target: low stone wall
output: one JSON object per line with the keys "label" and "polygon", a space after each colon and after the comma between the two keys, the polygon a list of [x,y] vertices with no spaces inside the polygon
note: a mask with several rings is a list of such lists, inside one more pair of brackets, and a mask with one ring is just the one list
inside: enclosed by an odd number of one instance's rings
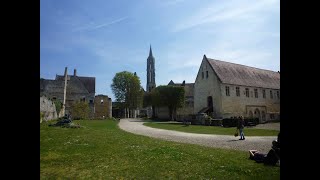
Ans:
{"label": "low stone wall", "polygon": [[45,96],[41,96],[43,97],[40,97],[40,113],[43,113],[43,119],[40,118],[40,122],[45,121],[56,119],[58,118],[55,105],[53,102],[46,97]]}

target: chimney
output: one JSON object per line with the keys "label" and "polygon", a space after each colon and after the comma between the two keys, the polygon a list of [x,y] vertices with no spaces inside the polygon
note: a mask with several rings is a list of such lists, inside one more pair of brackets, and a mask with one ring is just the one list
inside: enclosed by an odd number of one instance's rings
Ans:
{"label": "chimney", "polygon": [[76,76],[77,71],[78,70],[74,69],[74,76]]}

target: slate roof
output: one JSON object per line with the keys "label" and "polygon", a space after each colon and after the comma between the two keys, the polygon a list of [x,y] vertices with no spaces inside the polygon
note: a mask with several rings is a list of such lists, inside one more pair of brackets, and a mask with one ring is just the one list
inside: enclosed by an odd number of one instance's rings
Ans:
{"label": "slate roof", "polygon": [[[95,77],[84,77],[78,76],[68,75],[68,80],[70,77],[70,80],[77,78],[81,81],[84,86],[88,91],[90,93],[95,93]],[[56,80],[64,80],[64,76],[60,75],[57,75],[56,78]]]}
{"label": "slate roof", "polygon": [[272,89],[280,89],[280,74],[281,73],[268,70],[261,69],[247,66],[228,62],[213,59],[207,58],[205,55],[204,57],[209,63],[221,82],[227,84],[240,85],[244,86],[257,87]]}

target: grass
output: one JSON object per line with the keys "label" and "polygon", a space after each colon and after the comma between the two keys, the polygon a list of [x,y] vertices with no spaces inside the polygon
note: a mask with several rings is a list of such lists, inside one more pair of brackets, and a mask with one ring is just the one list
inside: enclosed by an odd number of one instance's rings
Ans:
{"label": "grass", "polygon": [[[149,127],[162,129],[179,131],[184,132],[192,133],[205,134],[229,135],[234,135],[236,129],[235,127],[231,127],[227,128],[228,127],[209,126],[193,125],[186,126],[181,123],[163,123],[151,122],[147,122],[143,124]],[[244,128],[244,132],[245,136],[277,136],[279,132],[280,131],[274,130],[261,129],[249,128]]]}
{"label": "grass", "polygon": [[267,166],[248,159],[249,153],[240,151],[210,148],[196,145],[178,143],[155,139],[125,132],[119,129],[116,121],[108,120],[94,120],[92,121],[76,121],[76,123],[80,123],[83,127],[79,129],[75,129],[55,127],[49,127],[47,123],[40,124],[40,178],[43,179],[280,179],[280,167]]}

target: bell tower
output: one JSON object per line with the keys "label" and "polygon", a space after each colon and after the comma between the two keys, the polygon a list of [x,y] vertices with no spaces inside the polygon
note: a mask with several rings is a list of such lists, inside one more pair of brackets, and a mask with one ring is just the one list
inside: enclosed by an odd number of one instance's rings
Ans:
{"label": "bell tower", "polygon": [[151,45],[150,46],[149,55],[147,59],[147,80],[146,91],[149,92],[156,87],[155,78],[155,58],[153,57]]}

